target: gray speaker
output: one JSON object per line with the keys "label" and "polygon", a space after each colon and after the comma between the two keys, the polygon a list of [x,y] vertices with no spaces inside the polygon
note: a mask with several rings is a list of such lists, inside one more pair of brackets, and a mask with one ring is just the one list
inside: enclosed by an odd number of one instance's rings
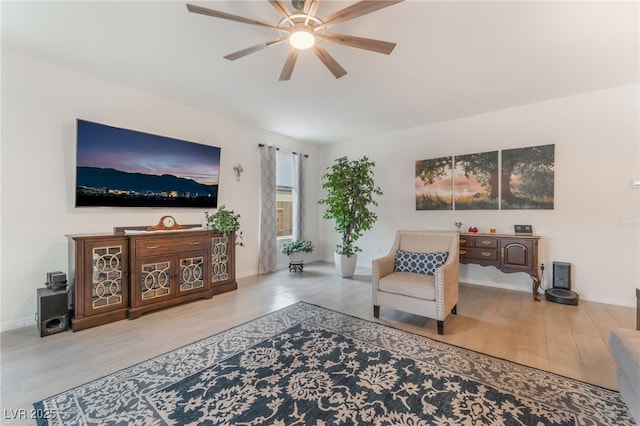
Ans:
{"label": "gray speaker", "polygon": [[54,334],[68,330],[69,326],[69,312],[68,291],[53,291],[47,288],[39,288],[37,291],[37,316],[36,321],[41,338],[42,337]]}

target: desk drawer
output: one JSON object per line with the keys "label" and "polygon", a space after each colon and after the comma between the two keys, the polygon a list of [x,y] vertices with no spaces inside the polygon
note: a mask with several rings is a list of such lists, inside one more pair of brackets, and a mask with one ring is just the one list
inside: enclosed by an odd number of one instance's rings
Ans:
{"label": "desk drawer", "polygon": [[497,249],[498,247],[498,240],[497,238],[489,237],[475,237],[474,240],[474,247],[485,248]]}
{"label": "desk drawer", "polygon": [[474,237],[469,236],[461,235],[459,241],[459,246],[462,247],[473,247],[474,245]]}
{"label": "desk drawer", "polygon": [[463,259],[474,259],[490,261],[498,261],[498,249],[466,248],[459,249],[460,257]]}
{"label": "desk drawer", "polygon": [[206,249],[207,245],[207,235],[193,235],[191,236],[173,236],[170,238],[164,237],[135,239],[135,252],[137,257],[178,253]]}

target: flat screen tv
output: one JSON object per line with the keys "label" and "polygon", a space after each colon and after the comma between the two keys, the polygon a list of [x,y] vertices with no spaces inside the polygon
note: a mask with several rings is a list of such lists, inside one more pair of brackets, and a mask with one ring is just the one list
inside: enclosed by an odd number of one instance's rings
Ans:
{"label": "flat screen tv", "polygon": [[221,148],[217,147],[115,127],[77,119],[76,182],[76,207],[170,207],[217,208]]}

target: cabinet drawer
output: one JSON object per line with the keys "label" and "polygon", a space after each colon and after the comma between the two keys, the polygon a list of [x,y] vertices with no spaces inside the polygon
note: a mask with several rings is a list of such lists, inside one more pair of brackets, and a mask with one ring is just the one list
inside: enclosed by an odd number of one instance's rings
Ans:
{"label": "cabinet drawer", "polygon": [[467,248],[462,248],[459,252],[462,259],[474,259],[492,261],[498,261],[498,250],[496,249]]}
{"label": "cabinet drawer", "polygon": [[474,247],[487,248],[497,249],[498,245],[498,240],[497,238],[487,237],[475,237],[474,240]]}
{"label": "cabinet drawer", "polygon": [[459,246],[462,247],[473,247],[474,243],[474,237],[464,236],[460,236],[459,242]]}
{"label": "cabinet drawer", "polygon": [[169,238],[164,237],[135,239],[135,249],[136,257],[141,257],[155,255],[169,254],[206,249],[207,245],[207,235],[193,235],[191,236],[173,236]]}

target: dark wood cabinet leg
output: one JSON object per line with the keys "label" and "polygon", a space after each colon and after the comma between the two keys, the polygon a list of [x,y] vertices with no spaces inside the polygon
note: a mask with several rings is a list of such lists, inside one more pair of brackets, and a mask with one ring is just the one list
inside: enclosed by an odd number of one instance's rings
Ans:
{"label": "dark wood cabinet leg", "polygon": [[535,301],[540,301],[540,297],[538,293],[538,292],[540,285],[540,280],[539,278],[536,272],[536,274],[532,274],[530,275],[533,281],[533,297]]}
{"label": "dark wood cabinet leg", "polygon": [[379,318],[380,312],[380,306],[373,305],[373,314],[375,318]]}
{"label": "dark wood cabinet leg", "polygon": [[444,321],[437,320],[437,331],[439,335],[443,335],[444,333],[443,329],[444,327]]}

